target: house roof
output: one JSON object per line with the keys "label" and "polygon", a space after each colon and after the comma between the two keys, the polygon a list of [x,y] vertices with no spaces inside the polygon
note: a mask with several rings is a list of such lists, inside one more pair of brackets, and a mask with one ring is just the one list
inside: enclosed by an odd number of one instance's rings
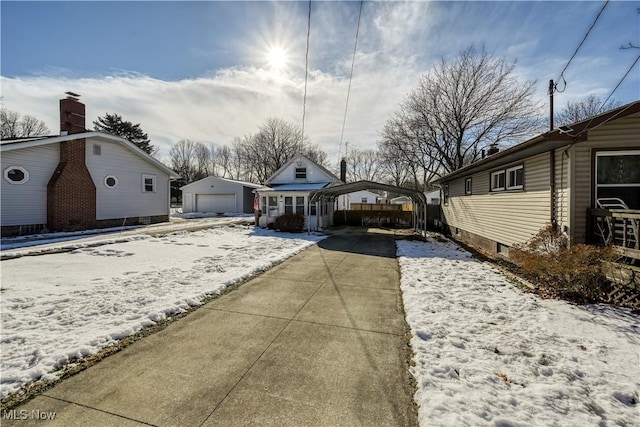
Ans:
{"label": "house roof", "polygon": [[333,182],[341,182],[339,178],[337,177],[330,171],[323,166],[313,161],[304,155],[299,153],[294,156],[281,167],[270,177],[265,181],[265,184],[268,185],[293,163],[301,159],[301,158],[309,162],[314,164],[330,178],[331,178]]}
{"label": "house roof", "polygon": [[177,173],[158,160],[154,158],[129,141],[123,138],[109,134],[100,132],[82,132],[73,134],[49,136],[32,138],[25,138],[10,140],[4,140],[0,142],[0,151],[5,152],[63,142],[73,140],[91,138],[119,144],[126,148],[146,161],[157,167],[169,175],[170,179],[176,179],[180,177]]}
{"label": "house roof", "polygon": [[536,136],[528,140],[499,152],[441,177],[433,182],[440,184],[457,178],[518,161],[571,144],[583,142],[587,140],[588,131],[612,121],[640,112],[640,100],[638,100],[598,115]]}
{"label": "house roof", "polygon": [[187,189],[191,187],[204,181],[215,179],[216,180],[224,181],[229,183],[241,185],[245,187],[253,188],[254,189],[262,187],[262,185],[243,181],[229,179],[227,178],[213,176],[209,176],[202,179],[195,181],[184,186],[180,187],[180,190]]}
{"label": "house roof", "polygon": [[330,182],[323,182],[321,183],[295,183],[287,184],[273,185],[269,187],[263,187],[259,190],[264,191],[307,191],[318,190],[326,187],[330,185]]}

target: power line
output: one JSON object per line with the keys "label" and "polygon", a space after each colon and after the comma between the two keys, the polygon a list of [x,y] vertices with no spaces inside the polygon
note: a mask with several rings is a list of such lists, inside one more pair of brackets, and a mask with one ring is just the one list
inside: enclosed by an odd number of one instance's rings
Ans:
{"label": "power line", "polygon": [[606,0],[603,5],[596,17],[581,41],[575,50],[573,54],[563,69],[558,76],[554,81],[554,88],[557,92],[557,84],[561,77],[564,81],[564,73],[567,69],[571,63],[586,40],[588,36],[594,27],[599,18],[608,4],[610,0]]}
{"label": "power line", "polygon": [[304,89],[303,102],[302,125],[302,139],[301,143],[305,142],[304,141],[305,120],[306,112],[306,100],[307,94],[308,72],[308,67],[309,47],[310,35],[311,13],[311,0],[309,0],[308,9],[308,23],[306,44],[305,63],[305,74]]}
{"label": "power line", "polygon": [[623,82],[640,59],[640,55],[638,55],[638,56],[618,83],[599,108],[599,110],[603,108],[606,104],[607,102]]}
{"label": "power line", "polygon": [[359,31],[363,6],[363,0],[361,0],[360,5],[359,14],[357,24],[353,53],[349,81],[344,113],[343,121],[340,140],[339,155],[338,162],[341,156],[343,139],[346,121],[349,100],[352,81],[355,59],[356,54]]}

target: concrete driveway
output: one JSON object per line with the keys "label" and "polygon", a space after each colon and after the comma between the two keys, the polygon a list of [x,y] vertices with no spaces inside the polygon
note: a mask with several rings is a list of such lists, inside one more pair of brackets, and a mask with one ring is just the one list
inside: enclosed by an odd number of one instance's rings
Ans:
{"label": "concrete driveway", "polygon": [[[9,417],[26,419],[9,421],[4,413],[1,425],[120,426],[156,425],[161,426],[302,426],[417,426],[410,375],[407,370],[407,344],[399,283],[399,273],[393,236],[354,229],[344,229],[174,323],[163,330],[137,342],[86,370],[66,380],[15,410]],[[54,421],[39,421],[34,413],[56,412]]]}

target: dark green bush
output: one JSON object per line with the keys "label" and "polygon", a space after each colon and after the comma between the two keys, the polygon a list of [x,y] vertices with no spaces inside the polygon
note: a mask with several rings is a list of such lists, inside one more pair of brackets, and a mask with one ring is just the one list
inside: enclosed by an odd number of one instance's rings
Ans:
{"label": "dark green bush", "polygon": [[299,214],[289,213],[285,213],[275,219],[274,225],[275,229],[284,232],[291,232],[298,233],[304,231],[304,216]]}
{"label": "dark green bush", "polygon": [[599,247],[581,244],[570,245],[567,236],[552,227],[546,227],[524,245],[517,245],[510,250],[510,257],[522,270],[525,275],[535,281],[540,291],[547,295],[559,297],[582,302],[594,302],[606,300],[606,295],[610,290],[610,283],[605,274],[605,262],[619,258],[611,247]]}

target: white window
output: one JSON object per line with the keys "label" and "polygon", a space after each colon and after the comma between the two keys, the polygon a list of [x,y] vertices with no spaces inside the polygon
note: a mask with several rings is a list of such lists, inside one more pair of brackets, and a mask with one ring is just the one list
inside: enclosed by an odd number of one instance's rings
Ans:
{"label": "white window", "polygon": [[109,188],[116,188],[118,184],[118,180],[117,177],[109,175],[110,176],[106,176],[104,180],[104,185]]}
{"label": "white window", "polygon": [[502,171],[498,171],[491,173],[491,191],[501,191],[505,189],[505,170],[500,170]]}
{"label": "white window", "polygon": [[142,191],[145,192],[155,192],[156,190],[156,176],[154,175],[143,174],[142,177]]}
{"label": "white window", "polygon": [[267,213],[269,217],[277,217],[279,213],[277,198],[276,196],[269,196],[268,199],[268,213]]}
{"label": "white window", "polygon": [[465,195],[471,195],[472,193],[472,179],[470,178],[466,178],[465,181]]}
{"label": "white window", "polygon": [[285,213],[291,214],[292,212],[293,214],[293,197],[288,196],[286,197],[285,198]]}
{"label": "white window", "polygon": [[10,166],[4,170],[4,177],[9,183],[14,184],[23,184],[29,180],[29,173],[25,168],[17,166]]}
{"label": "white window", "polygon": [[508,168],[506,171],[507,177],[507,181],[506,188],[509,190],[514,190],[523,189],[524,174],[523,173],[523,165],[519,165],[514,167]]}
{"label": "white window", "polygon": [[362,197],[361,199],[361,203],[366,204],[368,199],[367,197]]}
{"label": "white window", "polygon": [[614,199],[621,202],[621,206],[627,206],[631,209],[640,209],[640,150],[629,150],[625,151],[602,151],[596,153],[596,168],[595,175],[596,179],[595,198],[595,203],[597,208],[597,201],[604,199]]}
{"label": "white window", "polygon": [[296,167],[295,170],[295,179],[306,179],[307,177],[307,171],[306,167]]}
{"label": "white window", "polygon": [[304,197],[302,197],[298,196],[297,198],[296,196],[296,214],[304,215],[305,213],[305,208]]}

